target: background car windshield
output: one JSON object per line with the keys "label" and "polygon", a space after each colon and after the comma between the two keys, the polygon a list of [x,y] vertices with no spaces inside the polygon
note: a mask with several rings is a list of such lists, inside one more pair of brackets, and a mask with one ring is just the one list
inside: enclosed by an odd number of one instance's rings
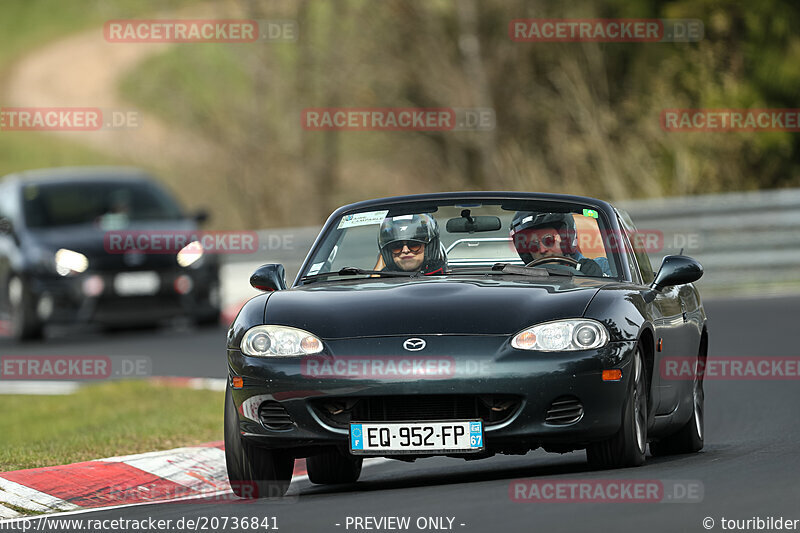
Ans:
{"label": "background car windshield", "polygon": [[[514,245],[510,233],[511,220],[518,211],[529,211],[537,213],[550,213],[554,209],[551,204],[530,203],[519,209],[505,209],[499,205],[444,205],[427,212],[438,221],[441,242],[447,258],[448,269],[454,272],[467,267],[489,267],[498,262],[525,265]],[[335,271],[347,266],[369,270],[382,268],[379,260],[378,231],[385,212],[389,217],[421,212],[410,207],[406,209],[388,206],[383,209],[378,208],[359,219],[359,215],[346,215],[334,224],[303,273],[305,275]],[[606,275],[616,278],[618,270],[615,260],[601,237],[606,231],[603,217],[589,206],[569,206],[569,213],[561,213],[574,218],[576,241],[579,257],[601,261],[606,268]],[[500,229],[470,233],[447,231],[447,220],[462,218],[461,214],[464,209],[469,209],[470,216],[488,216],[500,218]]]}
{"label": "background car windshield", "polygon": [[100,182],[96,183],[28,184],[23,190],[23,198],[25,219],[28,227],[38,228],[85,224],[96,224],[106,229],[116,229],[126,226],[129,221],[174,220],[181,218],[181,211],[175,202],[158,188],[148,183],[129,183]]}

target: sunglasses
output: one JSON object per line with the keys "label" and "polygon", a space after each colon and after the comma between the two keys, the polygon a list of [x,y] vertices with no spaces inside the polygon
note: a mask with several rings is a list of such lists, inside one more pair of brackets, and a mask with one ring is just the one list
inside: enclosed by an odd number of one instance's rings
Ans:
{"label": "sunglasses", "polygon": [[419,254],[422,250],[425,244],[421,243],[412,241],[398,241],[389,245],[389,248],[392,254],[399,255],[406,247],[413,254]]}

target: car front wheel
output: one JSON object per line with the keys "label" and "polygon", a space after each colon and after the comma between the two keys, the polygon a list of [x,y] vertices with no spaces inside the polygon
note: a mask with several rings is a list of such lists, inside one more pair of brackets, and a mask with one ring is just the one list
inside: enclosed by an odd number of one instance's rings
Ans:
{"label": "car front wheel", "polygon": [[335,449],[316,455],[307,458],[306,462],[309,480],[313,483],[318,484],[334,484],[353,483],[357,481],[361,472],[363,459],[360,457],[350,456],[346,456]]}
{"label": "car front wheel", "polygon": [[632,373],[628,393],[623,412],[623,421],[620,430],[613,436],[607,440],[591,444],[587,449],[587,458],[590,465],[599,468],[614,468],[639,466],[644,463],[647,444],[647,377],[641,354],[641,349],[637,348],[633,355],[631,369]]}
{"label": "car front wheel", "polygon": [[692,416],[682,428],[674,434],[658,441],[649,443],[652,456],[662,456],[697,452],[703,448],[704,444],[704,395],[702,373],[696,369],[693,385],[692,394],[693,411]]}
{"label": "car front wheel", "polygon": [[38,320],[33,299],[21,278],[17,276],[13,276],[8,280],[7,293],[10,311],[10,319],[11,333],[14,339],[20,341],[34,340],[43,338],[44,331],[42,323]]}
{"label": "car front wheel", "polygon": [[225,398],[224,429],[226,464],[231,488],[238,497],[252,499],[284,496],[290,484],[294,466],[294,458],[285,451],[259,448],[242,437],[239,428],[239,419],[229,386]]}

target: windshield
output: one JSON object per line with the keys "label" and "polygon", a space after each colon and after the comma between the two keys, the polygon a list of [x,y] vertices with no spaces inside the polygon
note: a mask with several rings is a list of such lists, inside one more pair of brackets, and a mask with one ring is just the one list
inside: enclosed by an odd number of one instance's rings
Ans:
{"label": "windshield", "polygon": [[620,270],[613,245],[603,236],[609,234],[605,215],[593,206],[549,201],[504,201],[457,203],[451,199],[449,203],[395,204],[365,212],[346,214],[329,229],[300,276],[307,280],[313,278],[336,279],[334,274],[376,276],[376,272],[390,274],[412,272],[427,275],[455,275],[473,272],[492,272],[492,267],[498,263],[544,269],[553,274],[618,278]]}
{"label": "windshield", "polygon": [[86,224],[95,224],[106,230],[125,228],[132,221],[175,220],[182,218],[181,211],[174,201],[155,185],[145,182],[72,182],[51,184],[30,184],[25,186],[23,190],[24,213],[27,226],[33,228],[42,228]]}

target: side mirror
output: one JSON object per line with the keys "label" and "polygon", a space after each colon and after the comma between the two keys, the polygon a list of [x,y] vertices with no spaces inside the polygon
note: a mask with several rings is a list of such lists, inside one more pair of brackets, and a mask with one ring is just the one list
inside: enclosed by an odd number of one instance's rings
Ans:
{"label": "side mirror", "polygon": [[273,291],[286,289],[285,274],[285,270],[282,264],[265,264],[258,268],[250,277],[250,284],[256,289],[269,292]]}
{"label": "side mirror", "polygon": [[14,235],[14,230],[12,222],[9,218],[5,217],[0,217],[0,234],[12,236]]}
{"label": "side mirror", "polygon": [[659,291],[666,287],[694,282],[701,278],[703,274],[703,267],[699,262],[690,257],[678,255],[671,255],[665,257],[653,281],[650,286],[652,290]]}
{"label": "side mirror", "polygon": [[198,209],[192,217],[198,224],[203,224],[207,222],[210,218],[209,212],[205,209]]}

